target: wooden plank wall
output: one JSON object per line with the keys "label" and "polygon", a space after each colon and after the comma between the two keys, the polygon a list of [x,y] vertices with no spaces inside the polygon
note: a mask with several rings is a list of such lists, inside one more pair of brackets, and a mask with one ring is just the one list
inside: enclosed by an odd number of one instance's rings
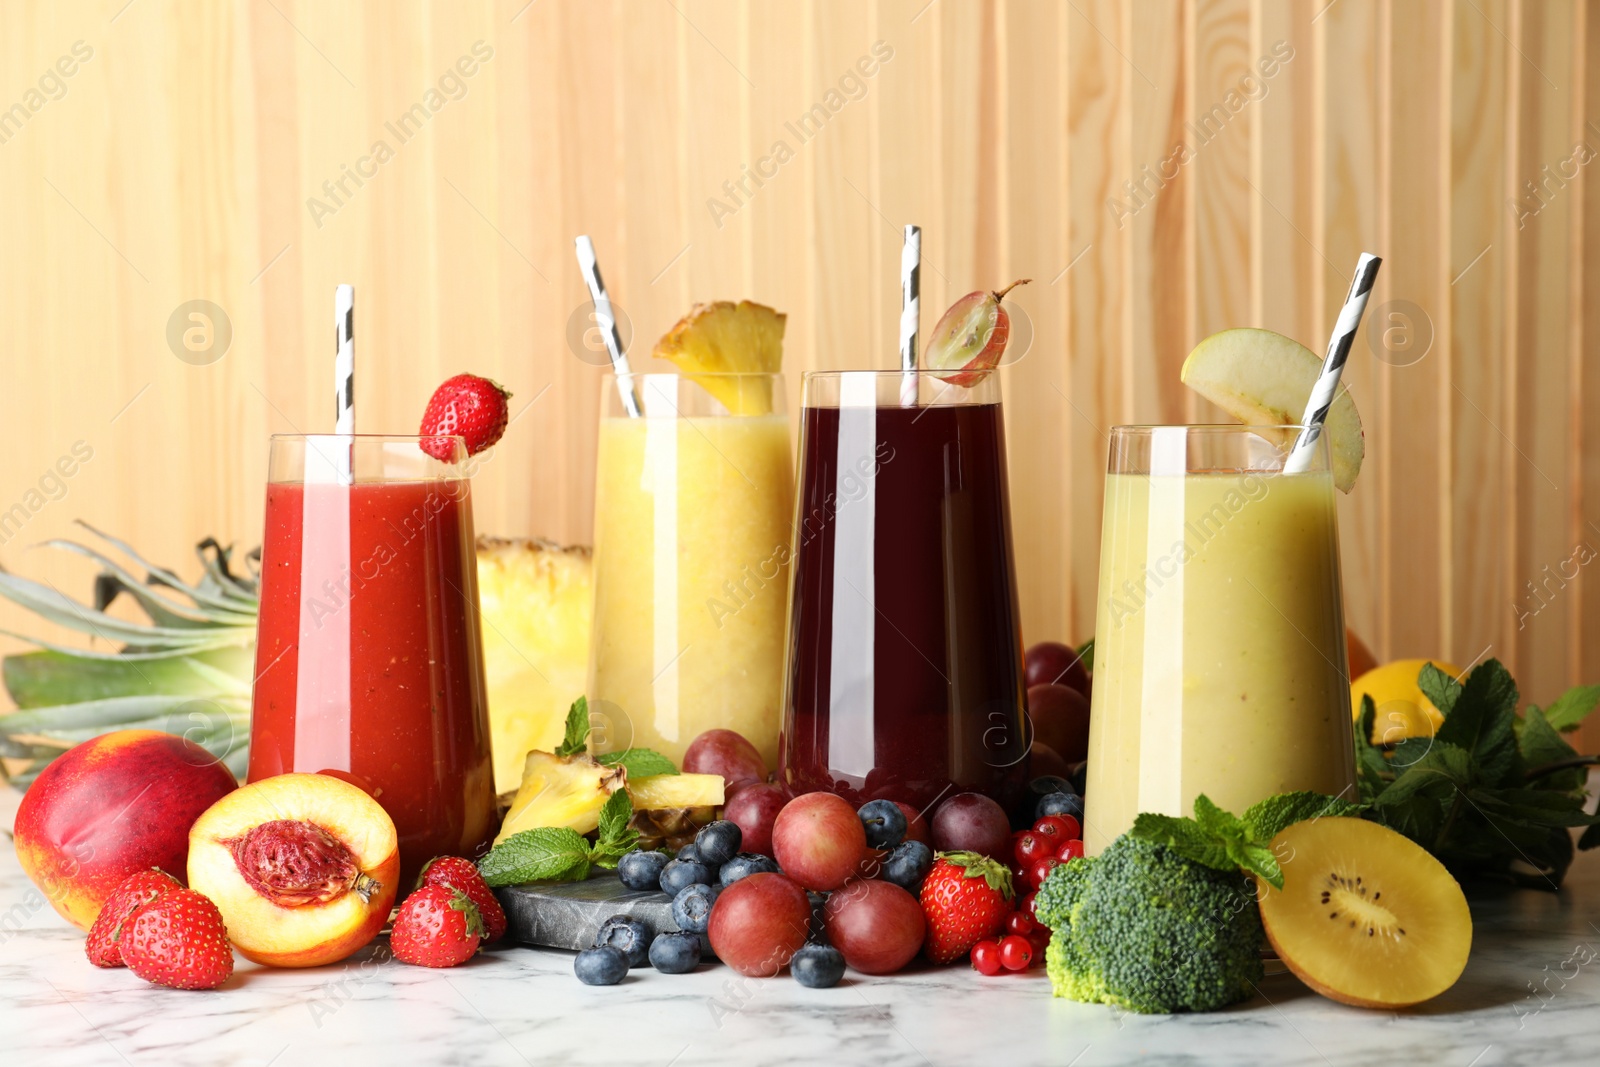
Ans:
{"label": "wooden plank wall", "polygon": [[[81,589],[85,572],[23,549],[86,518],[174,562],[203,534],[253,544],[260,525],[267,434],[329,427],[329,300],[336,281],[357,285],[362,428],[411,431],[433,383],[463,368],[494,376],[512,388],[519,417],[479,479],[480,529],[587,539],[600,369],[567,335],[587,304],[570,253],[574,234],[593,234],[618,303],[645,345],[696,299],[749,296],[788,311],[791,405],[802,369],[892,365],[900,226],[925,227],[925,324],[961,292],[1031,276],[1014,300],[1032,324],[1032,348],[1006,372],[1014,516],[1027,637],[1083,638],[1092,627],[1105,430],[1118,422],[1212,418],[1176,377],[1196,339],[1227,325],[1262,324],[1320,347],[1361,249],[1386,257],[1370,319],[1347,373],[1368,424],[1368,467],[1342,511],[1349,618],[1380,656],[1504,657],[1536,700],[1600,673],[1600,572],[1575,560],[1600,548],[1599,212],[1593,159],[1600,144],[1600,22],[1594,0],[1076,0],[888,0],[750,4],[729,0],[557,0],[398,4],[269,0],[20,0],[0,7],[0,108],[22,103],[26,118],[0,130],[0,415],[7,429],[0,509],[27,498],[51,464],[82,440],[94,454],[0,551],[3,562]],[[200,298],[226,309],[232,346],[208,366],[179,361],[165,339],[173,309]],[[399,137],[392,126],[421,101],[426,119]]]}

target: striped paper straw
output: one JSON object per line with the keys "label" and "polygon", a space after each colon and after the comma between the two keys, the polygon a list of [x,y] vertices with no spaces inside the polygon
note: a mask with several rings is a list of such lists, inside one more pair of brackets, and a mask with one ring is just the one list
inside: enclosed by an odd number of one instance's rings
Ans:
{"label": "striped paper straw", "polygon": [[899,335],[899,345],[902,371],[901,400],[902,406],[915,406],[917,398],[917,381],[918,345],[920,321],[920,256],[921,230],[917,225],[907,225],[904,229],[904,239],[901,261],[902,307]]}
{"label": "striped paper straw", "polygon": [[1362,253],[1348,294],[1341,309],[1329,343],[1320,375],[1313,388],[1301,422],[1303,428],[1284,466],[1285,473],[1301,473],[1309,468],[1315,444],[1320,437],[1326,417],[1337,393],[1340,377],[1354,340],[1381,262],[1380,258],[1369,253]]}
{"label": "striped paper straw", "polygon": [[643,412],[631,378],[629,364],[621,342],[610,300],[601,276],[593,243],[589,235],[580,235],[575,241],[577,259],[590,295],[597,323],[601,329],[617,381],[620,398],[629,417],[639,417]]}
{"label": "striped paper straw", "polygon": [[[352,436],[355,432],[353,393],[353,285],[341,284],[336,287],[335,307],[336,319],[336,412],[335,435]],[[350,447],[345,442],[338,446],[338,470],[341,480],[347,484],[353,481]]]}

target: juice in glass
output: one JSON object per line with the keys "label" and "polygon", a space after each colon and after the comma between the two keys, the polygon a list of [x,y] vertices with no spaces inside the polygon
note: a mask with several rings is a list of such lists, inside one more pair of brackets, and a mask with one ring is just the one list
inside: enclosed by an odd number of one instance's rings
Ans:
{"label": "juice in glass", "polygon": [[880,797],[926,807],[942,795],[971,791],[987,793],[1009,807],[1021,797],[1027,781],[1027,739],[1019,618],[1012,560],[1003,424],[996,374],[968,389],[951,386],[926,373],[843,372],[806,375],[800,448],[801,468],[789,633],[789,662],[781,776],[791,791],[832,790],[857,803]]}
{"label": "juice in glass", "polygon": [[1310,790],[1337,795],[1353,786],[1354,767],[1334,488],[1324,436],[1309,471],[1284,473],[1281,452],[1257,428],[1226,427],[1116,427],[1106,487],[1097,614],[1085,842],[1092,855],[1128,829],[1140,811],[1188,816],[1199,793],[1235,814],[1280,791]]}
{"label": "juice in glass", "polygon": [[[363,786],[385,809],[396,824],[402,865],[402,896],[426,861],[437,855],[477,856],[494,837],[496,820],[479,625],[470,484],[457,463],[441,463],[421,451],[418,438],[274,437],[267,495],[249,769],[250,781],[288,772],[329,772]],[[349,478],[342,477],[333,457],[349,454]],[[461,461],[466,450],[451,438]]]}
{"label": "juice in glass", "polygon": [[762,414],[732,414],[691,379],[669,374],[627,375],[642,403],[643,417],[629,417],[617,402],[617,381],[608,377],[599,440],[594,532],[595,602],[588,693],[599,750],[649,747],[680,763],[684,750],[702,731],[718,727],[734,730],[754,743],[771,767],[776,761],[793,486],[789,432],[778,375],[735,375],[771,398]]}

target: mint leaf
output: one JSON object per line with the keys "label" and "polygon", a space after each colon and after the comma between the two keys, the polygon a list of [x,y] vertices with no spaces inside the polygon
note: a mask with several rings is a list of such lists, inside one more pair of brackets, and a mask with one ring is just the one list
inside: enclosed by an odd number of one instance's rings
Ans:
{"label": "mint leaf", "polygon": [[1600,701],[1600,685],[1574,687],[1562,694],[1544,713],[1549,725],[1558,731],[1569,731],[1577,728]]}
{"label": "mint leaf", "polygon": [[1196,797],[1194,806],[1195,820],[1203,830],[1215,836],[1233,838],[1242,838],[1246,828],[1241,820],[1217,807],[1206,795],[1202,794]]}
{"label": "mint leaf", "polygon": [[543,827],[517,833],[494,847],[478,864],[480,872],[489,885],[495,887],[534,881],[563,880],[581,880],[587,877],[589,865],[589,846],[584,837],[572,829],[564,827]]}
{"label": "mint leaf", "polygon": [[1095,639],[1091,638],[1077,649],[1077,653],[1086,670],[1092,673],[1094,669]]}
{"label": "mint leaf", "polygon": [[1152,813],[1141,813],[1136,818],[1134,825],[1128,832],[1134,837],[1165,846],[1196,863],[1220,870],[1229,871],[1236,869],[1238,864],[1229,856],[1227,845],[1203,829],[1195,820]]}
{"label": "mint leaf", "polygon": [[1254,805],[1243,814],[1242,819],[1249,829],[1251,840],[1268,845],[1283,829],[1300,822],[1325,817],[1358,816],[1364,807],[1339,798],[1309,791],[1300,791],[1271,797]]}
{"label": "mint leaf", "polygon": [[629,779],[659,775],[675,775],[679,773],[678,768],[665,756],[651,749],[645,748],[630,748],[624,750],[602,754],[596,757],[599,762],[607,766],[622,766],[626,771]]}
{"label": "mint leaf", "polygon": [[1441,802],[1452,802],[1457,791],[1469,787],[1473,781],[1473,765],[1469,753],[1454,745],[1436,741],[1426,754],[1399,774],[1377,798],[1375,804],[1380,809],[1396,806],[1418,795]]}
{"label": "mint leaf", "polygon": [[[1472,670],[1434,738],[1441,744],[1457,746],[1470,754],[1477,765],[1475,777],[1488,785],[1507,785],[1515,768],[1516,744],[1513,727],[1518,700],[1517,684],[1499,660],[1490,659]],[[1418,682],[1429,676],[1429,669],[1425,667]],[[1434,675],[1444,677],[1434,668]]]}
{"label": "mint leaf", "polygon": [[1259,844],[1240,844],[1229,849],[1229,853],[1236,865],[1276,888],[1282,890],[1284,877],[1276,856],[1270,848]]}
{"label": "mint leaf", "polygon": [[[1575,758],[1578,754],[1537,707],[1528,707],[1518,739],[1518,744],[1525,771]],[[1581,766],[1568,769],[1542,775],[1537,781],[1542,788],[1554,791],[1582,790],[1587,773]]]}
{"label": "mint leaf", "polygon": [[565,734],[563,742],[555,751],[555,756],[564,757],[586,753],[590,727],[590,720],[586,697],[581,695],[571,704],[565,723]]}
{"label": "mint leaf", "polygon": [[1429,661],[1424,664],[1417,680],[1421,691],[1441,714],[1448,717],[1454,709],[1461,692],[1461,685]]}
{"label": "mint leaf", "polygon": [[589,851],[589,859],[597,865],[608,869],[615,866],[617,861],[636,846],[640,836],[639,831],[629,828],[633,810],[631,799],[625,790],[620,789],[610,795],[601,809],[596,844]]}

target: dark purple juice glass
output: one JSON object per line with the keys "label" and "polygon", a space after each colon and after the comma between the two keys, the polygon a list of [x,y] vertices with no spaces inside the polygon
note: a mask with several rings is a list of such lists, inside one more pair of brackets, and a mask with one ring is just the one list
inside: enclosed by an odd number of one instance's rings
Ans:
{"label": "dark purple juice glass", "polygon": [[781,781],[794,793],[831,789],[855,803],[883,797],[924,808],[955,792],[982,791],[1011,809],[1026,791],[1028,743],[1022,653],[1010,534],[1008,494],[998,376],[990,372],[968,389],[948,384],[925,372],[825,372],[805,375],[783,733],[780,740]]}

